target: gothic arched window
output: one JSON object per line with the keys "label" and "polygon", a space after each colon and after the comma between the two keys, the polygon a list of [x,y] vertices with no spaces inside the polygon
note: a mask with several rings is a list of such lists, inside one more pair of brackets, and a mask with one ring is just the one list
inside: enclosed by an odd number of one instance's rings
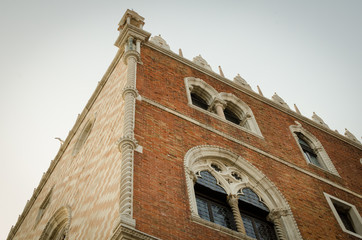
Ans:
{"label": "gothic arched window", "polygon": [[333,163],[329,157],[327,153],[320,142],[315,136],[305,129],[304,129],[300,123],[296,122],[298,124],[290,126],[290,129],[297,143],[307,162],[308,163],[317,166],[334,174],[338,176],[339,175]]}
{"label": "gothic arched window", "polygon": [[[229,232],[233,230],[232,234],[241,238],[247,236],[255,238],[259,240],[264,239],[289,239],[302,240],[289,206],[284,198],[271,181],[250,163],[239,156],[229,151],[219,147],[213,146],[198,146],[189,150],[185,156],[185,168],[187,179],[187,187],[190,204],[192,221],[222,231]],[[283,228],[288,225],[288,229]]]}

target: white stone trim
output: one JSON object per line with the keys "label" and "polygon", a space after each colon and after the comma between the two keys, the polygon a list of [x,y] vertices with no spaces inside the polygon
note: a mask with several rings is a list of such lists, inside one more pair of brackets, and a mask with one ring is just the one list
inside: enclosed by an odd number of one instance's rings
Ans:
{"label": "white stone trim", "polygon": [[336,183],[332,181],[322,177],[314,173],[304,169],[290,162],[275,156],[264,151],[251,145],[236,138],[200,122],[192,118],[173,110],[166,107],[152,100],[142,96],[142,101],[146,102],[152,106],[156,107],[176,116],[184,120],[203,128],[207,130],[223,137],[231,141],[239,144],[251,150],[267,157],[284,165],[300,172],[332,186],[336,188],[352,195],[361,199],[362,199],[362,195],[359,194]]}
{"label": "white stone trim", "polygon": [[263,96],[243,87],[236,83],[230,80],[204,68],[199,66],[191,61],[174,53],[170,51],[165,50],[161,48],[156,45],[149,42],[145,42],[144,45],[153,49],[169,57],[203,73],[213,78],[218,81],[223,83],[235,89],[244,93],[253,98],[266,104],[299,120],[307,123],[326,133],[357,148],[362,150],[362,145],[355,142],[346,137],[327,128],[321,126],[314,121],[291,110],[283,107],[271,100]]}
{"label": "white stone trim", "polygon": [[[353,205],[347,202],[337,198],[324,192],[324,195],[338,223],[344,232],[345,232],[361,239],[362,239],[362,219],[356,207]],[[336,210],[335,205],[336,204],[342,206],[348,207],[350,209],[349,212],[351,218],[355,228],[356,232],[356,233],[350,231],[346,229]]]}
{"label": "white stone trim", "polygon": [[188,101],[189,104],[192,104],[191,93],[195,92],[195,94],[196,94],[205,100],[208,105],[211,105],[214,99],[218,94],[218,92],[211,86],[207,83],[201,79],[193,77],[187,77],[184,79],[185,83]]}
{"label": "white stone trim", "polygon": [[307,158],[304,153],[304,152],[299,143],[297,134],[295,133],[299,133],[306,137],[302,140],[304,140],[307,142],[317,155],[318,160],[321,164],[323,169],[327,170],[331,173],[335,175],[340,176],[337,171],[334,165],[324,148],[320,142],[315,136],[305,129],[304,129],[300,123],[296,122],[298,124],[296,125],[292,125],[289,127],[292,134],[295,139],[298,146],[303,156],[308,164],[311,164],[317,167],[319,167],[309,162]]}
{"label": "white stone trim", "polygon": [[283,195],[271,181],[259,170],[246,160],[232,152],[223,148],[217,146],[204,145],[191,148],[186,154],[184,158],[184,165],[186,177],[186,181],[191,213],[192,216],[198,216],[196,201],[194,191],[193,193],[194,183],[192,178],[195,173],[201,169],[208,168],[210,162],[220,163],[220,167],[224,168],[228,165],[231,171],[234,170],[238,172],[244,179],[239,183],[233,184],[235,181],[227,187],[226,186],[225,176],[228,177],[228,171],[226,175],[221,177],[213,171],[214,175],[227,192],[228,194],[233,193],[242,187],[249,187],[262,199],[265,205],[269,208],[270,212],[285,212],[284,217],[279,216],[279,220],[282,222],[282,226],[287,226],[291,228],[284,231],[282,238],[293,240],[302,239],[289,205]]}
{"label": "white stone trim", "polygon": [[241,119],[245,118],[246,122],[246,124],[244,128],[250,129],[250,130],[258,135],[262,136],[261,132],[259,128],[253,113],[250,107],[244,102],[240,99],[238,98],[234,95],[230,93],[225,93],[223,92],[218,95],[222,98],[221,99],[227,102],[227,106],[229,106],[232,111]]}
{"label": "white stone trim", "polygon": [[[188,101],[188,105],[194,108],[207,114],[217,118],[231,125],[261,138],[263,137],[252,111],[248,105],[240,99],[234,95],[230,93],[225,93],[223,92],[219,93],[211,86],[201,79],[192,77],[186,77],[184,80],[186,88],[186,93]],[[213,104],[215,101],[219,101],[225,102],[226,106],[229,103],[230,108],[242,121],[245,117],[245,122],[244,126],[237,125],[228,121],[222,116],[220,116],[212,111]],[[193,91],[205,100],[209,106],[209,111],[196,107],[192,103],[191,94]]]}

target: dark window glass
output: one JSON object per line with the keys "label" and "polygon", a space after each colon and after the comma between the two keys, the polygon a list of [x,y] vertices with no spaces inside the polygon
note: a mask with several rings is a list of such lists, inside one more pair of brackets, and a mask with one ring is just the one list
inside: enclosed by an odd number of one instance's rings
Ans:
{"label": "dark window glass", "polygon": [[191,96],[192,104],[196,106],[206,110],[208,109],[208,105],[206,101],[202,98],[196,94],[192,93],[191,92]]}
{"label": "dark window glass", "polygon": [[301,135],[298,135],[298,141],[303,151],[309,162],[320,167],[322,167],[320,163],[314,150],[310,147],[308,143],[299,136]]}
{"label": "dark window glass", "polygon": [[348,210],[335,205],[336,210],[346,229],[353,232],[356,232],[353,225],[351,217]]}
{"label": "dark window glass", "polygon": [[197,184],[199,184],[212,190],[220,193],[224,193],[226,194],[225,190],[221,187],[222,186],[217,185],[217,181],[213,175],[207,171],[201,171],[200,174],[201,178],[200,176],[197,180]]}
{"label": "dark window glass", "polygon": [[239,200],[246,202],[255,206],[268,212],[269,212],[269,210],[265,205],[265,204],[259,201],[259,198],[257,194],[253,192],[250,188],[245,188],[242,190],[243,194],[244,195],[239,195]]}
{"label": "dark window glass", "polygon": [[259,240],[277,240],[273,224],[267,221],[266,218],[269,213],[269,210],[265,204],[259,201],[258,195],[253,192],[250,188],[243,188],[243,195],[239,195],[239,207],[246,232],[247,236],[255,238]]}
{"label": "dark window glass", "polygon": [[239,125],[241,121],[236,114],[229,109],[227,108],[225,108],[224,111],[225,119],[238,125]]}
{"label": "dark window glass", "polygon": [[206,198],[197,194],[196,199],[198,211],[199,216],[204,219],[215,223],[233,230],[236,230],[236,226],[234,221],[232,212],[230,208],[225,201],[227,200],[225,195],[225,200],[224,202],[218,201],[218,199],[208,198]]}
{"label": "dark window glass", "polygon": [[199,216],[204,219],[215,223],[233,230],[236,230],[236,227],[233,216],[230,206],[226,203],[227,196],[223,188],[218,185],[216,179],[207,171],[201,171],[200,176],[194,186],[195,190],[196,200],[198,211]]}

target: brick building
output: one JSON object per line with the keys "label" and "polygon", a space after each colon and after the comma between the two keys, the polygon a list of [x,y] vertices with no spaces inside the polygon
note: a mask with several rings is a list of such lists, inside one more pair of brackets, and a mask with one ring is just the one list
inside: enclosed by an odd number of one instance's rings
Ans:
{"label": "brick building", "polygon": [[144,19],[133,11],[127,10],[119,24],[120,35],[114,44],[120,49],[40,183],[16,224],[10,231],[8,239],[240,239],[362,239],[362,222],[358,211],[362,208],[361,193],[361,172],[362,144],[348,131],[344,136],[332,130],[316,115],[309,119],[294,111],[276,94],[271,100],[252,90],[245,80],[238,76],[233,80],[226,79],[221,72],[216,74],[200,55],[191,61],[184,58],[181,51],[176,55],[159,35],[150,39],[151,34],[143,29]]}

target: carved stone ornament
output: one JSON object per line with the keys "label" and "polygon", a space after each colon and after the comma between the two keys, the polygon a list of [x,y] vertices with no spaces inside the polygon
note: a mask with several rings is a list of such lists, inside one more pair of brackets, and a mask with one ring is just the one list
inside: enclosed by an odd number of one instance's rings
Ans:
{"label": "carved stone ornament", "polygon": [[162,35],[157,35],[159,36],[154,36],[150,39],[150,43],[151,42],[156,45],[160,47],[169,51],[170,51],[170,47],[167,43],[161,36]]}
{"label": "carved stone ornament", "polygon": [[290,109],[290,108],[286,102],[279,96],[278,96],[276,92],[275,92],[273,96],[272,95],[272,100],[278,104],[288,109]]}
{"label": "carved stone ornament", "polygon": [[345,132],[344,135],[351,140],[357,143],[361,144],[361,142],[349,131],[345,128]]}
{"label": "carved stone ornament", "polygon": [[246,81],[247,80],[243,79],[239,74],[235,77],[234,78],[234,82],[241,86],[250,90],[252,90],[250,86]]}
{"label": "carved stone ornament", "polygon": [[322,118],[318,116],[315,112],[313,112],[312,119],[314,121],[321,125],[326,127],[329,128],[329,126],[324,122]]}
{"label": "carved stone ornament", "polygon": [[204,60],[200,54],[199,56],[197,56],[193,58],[193,62],[200,66],[209,70],[212,71],[211,67],[207,62],[205,59]]}

